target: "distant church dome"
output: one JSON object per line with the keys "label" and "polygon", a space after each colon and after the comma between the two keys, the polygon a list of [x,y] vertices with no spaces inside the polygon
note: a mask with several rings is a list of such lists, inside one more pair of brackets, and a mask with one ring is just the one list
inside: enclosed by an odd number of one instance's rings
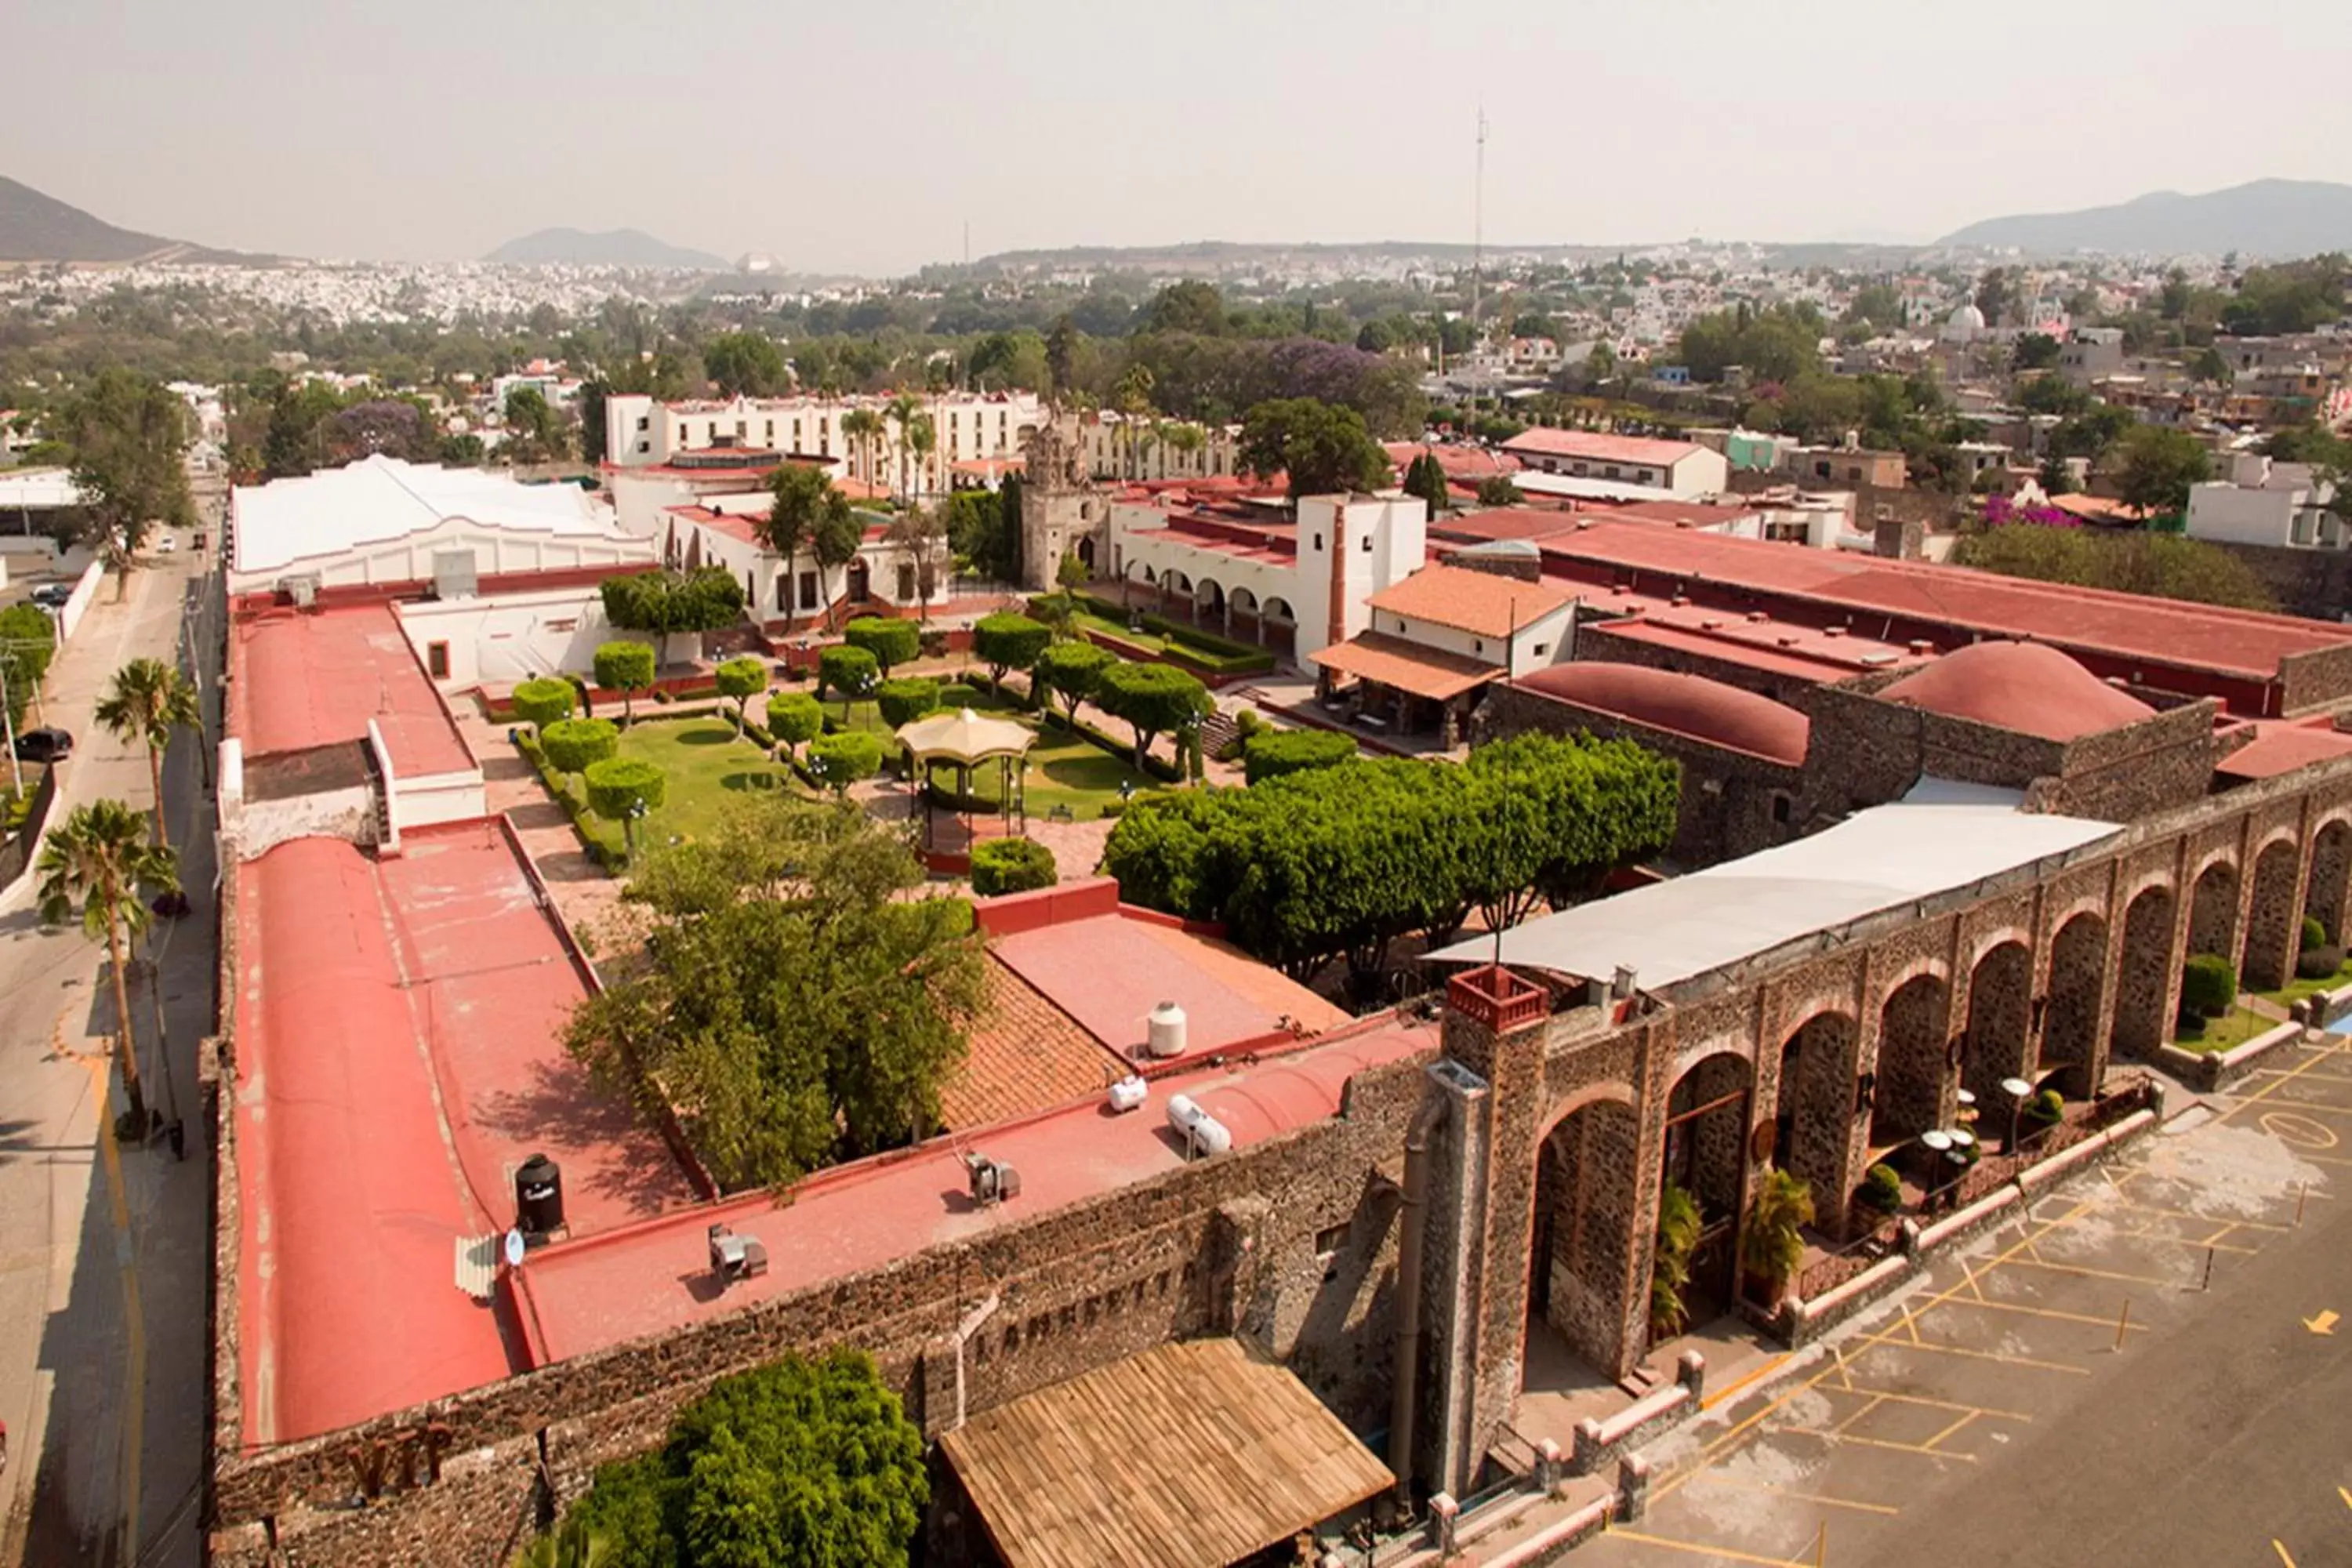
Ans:
{"label": "distant church dome", "polygon": [[1947,326],[1956,331],[1980,332],[1986,330],[1988,323],[1984,313],[1972,302],[1964,302],[1948,315]]}
{"label": "distant church dome", "polygon": [[2155,709],[2103,681],[2065,653],[2043,644],[1992,640],[1961,648],[1879,690],[1878,698],[1943,715],[2062,742],[2138,722],[2154,716]]}
{"label": "distant church dome", "polygon": [[1810,723],[1804,713],[1756,693],[1696,675],[1594,659],[1555,666],[1519,679],[1517,686],[1574,705],[1791,766],[1801,766],[1806,758]]}

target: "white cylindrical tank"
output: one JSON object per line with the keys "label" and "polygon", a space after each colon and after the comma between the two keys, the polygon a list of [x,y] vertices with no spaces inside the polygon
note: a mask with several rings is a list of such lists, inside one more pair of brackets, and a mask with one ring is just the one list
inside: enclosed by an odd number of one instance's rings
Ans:
{"label": "white cylindrical tank", "polygon": [[1148,1087],[1146,1081],[1139,1076],[1129,1075],[1120,1079],[1110,1085],[1108,1091],[1108,1103],[1115,1111],[1125,1113],[1139,1108],[1148,1098]]}
{"label": "white cylindrical tank", "polygon": [[1201,1153],[1210,1155],[1223,1154],[1232,1149],[1232,1137],[1228,1129],[1213,1116],[1196,1108],[1190,1135],[1194,1150]]}
{"label": "white cylindrical tank", "polygon": [[1181,1056],[1186,1048],[1187,1022],[1184,1011],[1173,1001],[1163,1001],[1152,1009],[1147,1019],[1147,1054],[1156,1059]]}
{"label": "white cylindrical tank", "polygon": [[1189,1135],[1194,1124],[1203,1114],[1189,1096],[1180,1093],[1169,1097],[1166,1107],[1166,1116],[1170,1126],[1181,1135]]}

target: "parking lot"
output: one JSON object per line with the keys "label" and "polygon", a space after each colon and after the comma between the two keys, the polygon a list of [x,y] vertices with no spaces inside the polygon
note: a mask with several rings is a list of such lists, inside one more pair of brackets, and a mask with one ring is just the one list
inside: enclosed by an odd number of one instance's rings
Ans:
{"label": "parking lot", "polygon": [[1648,1515],[1580,1549],[1580,1563],[1898,1564],[1961,1552],[1976,1563],[2352,1563],[2352,1322],[2336,1333],[2331,1313],[2352,1311],[2352,1214],[2329,1195],[2336,1173],[2352,1164],[2352,1042],[2335,1037],[2298,1052],[2042,1199],[1832,1342],[1711,1395],[1706,1419],[1650,1451],[1658,1479]]}

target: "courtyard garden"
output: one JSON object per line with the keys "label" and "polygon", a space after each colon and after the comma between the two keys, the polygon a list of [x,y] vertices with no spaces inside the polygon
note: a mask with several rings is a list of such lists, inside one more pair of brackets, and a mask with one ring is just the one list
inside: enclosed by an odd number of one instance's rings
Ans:
{"label": "courtyard garden", "polygon": [[[619,732],[614,756],[656,768],[663,779],[660,803],[649,806],[638,827],[640,845],[698,837],[714,828],[726,803],[750,792],[803,788],[786,767],[769,759],[758,747],[741,739],[728,717],[717,713],[675,719],[642,719]],[[625,853],[626,834],[624,824],[590,810],[581,777],[542,767],[542,776],[557,788],[581,833],[601,850],[608,864],[617,864]]]}
{"label": "courtyard garden", "polygon": [[[1026,806],[1031,817],[1044,817],[1061,808],[1072,821],[1091,821],[1117,812],[1123,798],[1121,785],[1130,794],[1166,786],[1166,782],[1137,772],[1126,759],[1055,720],[1028,710],[1016,698],[991,692],[984,685],[971,689],[968,697],[959,689],[955,706],[971,708],[975,712],[1013,718],[1036,731],[1038,739],[1027,756]],[[887,721],[877,700],[850,702],[847,727],[891,737],[897,728]],[[972,782],[974,809],[989,812],[999,808],[997,775],[993,767],[976,770]],[[844,705],[836,699],[824,704],[829,725],[839,727]],[[952,775],[940,774],[943,788]]]}

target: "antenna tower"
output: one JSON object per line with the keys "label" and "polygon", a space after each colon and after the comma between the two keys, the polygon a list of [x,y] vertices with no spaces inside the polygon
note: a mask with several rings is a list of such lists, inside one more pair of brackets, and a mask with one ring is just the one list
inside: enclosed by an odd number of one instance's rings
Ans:
{"label": "antenna tower", "polygon": [[1477,109],[1475,126],[1475,174],[1474,188],[1474,258],[1470,319],[1472,367],[1473,407],[1477,404],[1476,393],[1482,375],[1480,369],[1480,321],[1483,274],[1483,208],[1484,155],[1488,132],[1488,123],[1482,104]]}

